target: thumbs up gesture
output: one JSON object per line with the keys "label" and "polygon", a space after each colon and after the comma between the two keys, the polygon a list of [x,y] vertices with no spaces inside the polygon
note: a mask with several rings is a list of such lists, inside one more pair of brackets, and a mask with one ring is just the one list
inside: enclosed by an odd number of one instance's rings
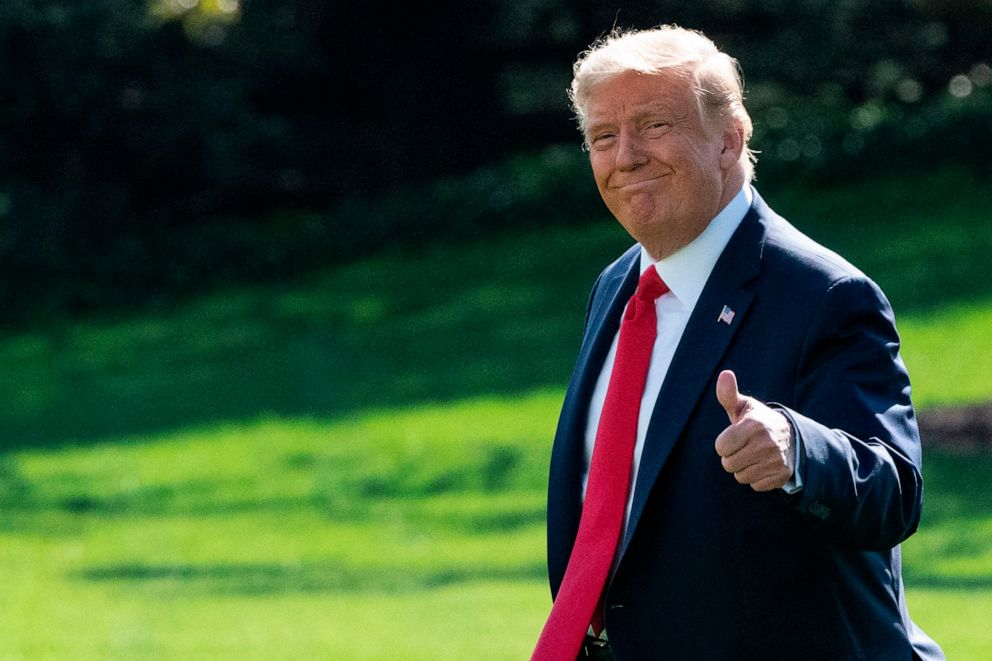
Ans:
{"label": "thumbs up gesture", "polygon": [[749,485],[756,491],[768,491],[783,487],[794,474],[794,453],[791,426],[785,416],[753,398],[739,393],[736,376],[733,371],[725,370],[718,377],[716,392],[718,400],[729,415],[730,425],[716,438],[715,447],[724,469],[733,475],[739,483]]}

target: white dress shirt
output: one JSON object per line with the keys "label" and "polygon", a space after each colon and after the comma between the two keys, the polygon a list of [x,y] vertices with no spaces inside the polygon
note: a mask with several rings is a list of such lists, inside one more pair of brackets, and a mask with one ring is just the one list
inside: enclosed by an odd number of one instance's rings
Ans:
{"label": "white dress shirt", "polygon": [[[675,352],[692,312],[717,261],[750,207],[753,195],[749,184],[745,184],[740,192],[725,206],[696,239],[672,255],[656,262],[642,247],[640,258],[640,272],[653,267],[671,290],[655,300],[658,328],[640,407],[631,479],[626,508],[628,518],[647,430],[656,401]],[[619,331],[613,341],[592,395],[585,435],[585,473],[583,477],[583,496],[588,479],[588,471],[600,418],[617,349]],[[802,485],[796,483],[799,470],[784,489],[792,493]]]}

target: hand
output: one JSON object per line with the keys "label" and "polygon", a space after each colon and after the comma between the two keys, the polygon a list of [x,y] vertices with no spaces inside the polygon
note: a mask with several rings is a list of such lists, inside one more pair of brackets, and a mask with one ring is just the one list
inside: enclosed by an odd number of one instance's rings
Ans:
{"label": "hand", "polygon": [[749,485],[756,491],[768,491],[782,487],[792,478],[794,471],[794,456],[791,425],[785,416],[755,399],[740,394],[734,372],[726,369],[719,374],[716,390],[717,398],[728,414],[731,424],[716,438],[715,449],[720,456],[723,468],[734,476],[739,483]]}

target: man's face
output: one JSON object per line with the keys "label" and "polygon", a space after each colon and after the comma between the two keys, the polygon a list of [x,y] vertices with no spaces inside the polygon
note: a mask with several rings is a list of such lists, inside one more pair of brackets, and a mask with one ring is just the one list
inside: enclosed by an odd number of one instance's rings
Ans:
{"label": "man's face", "polygon": [[587,139],[594,178],[604,202],[623,227],[657,259],[666,257],[694,240],[738,190],[730,190],[729,173],[737,158],[724,153],[726,137],[721,129],[704,125],[688,81],[670,73],[647,75],[628,72],[598,85],[592,90],[587,105]]}

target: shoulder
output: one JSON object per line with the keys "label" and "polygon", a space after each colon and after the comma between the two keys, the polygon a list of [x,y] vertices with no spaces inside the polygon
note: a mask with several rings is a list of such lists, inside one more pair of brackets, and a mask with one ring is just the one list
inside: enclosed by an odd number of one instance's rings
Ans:
{"label": "shoulder", "polygon": [[603,307],[608,305],[614,293],[622,287],[625,280],[636,268],[640,254],[640,244],[634,244],[619,257],[601,271],[592,286],[587,304],[585,319],[586,326],[592,317],[598,314],[602,314]]}
{"label": "shoulder", "polygon": [[631,246],[621,255],[603,269],[599,276],[599,281],[608,280],[617,277],[622,277],[629,273],[630,269],[635,267],[638,263],[640,258],[641,250],[640,244],[636,243]]}
{"label": "shoulder", "polygon": [[785,269],[830,281],[849,279],[868,279],[863,272],[835,251],[817,242],[802,232],[790,222],[768,207],[760,197],[756,196],[752,209],[764,227],[763,261],[768,268]]}
{"label": "shoulder", "polygon": [[590,304],[599,294],[608,292],[620,287],[625,279],[631,276],[632,272],[637,271],[640,257],[640,244],[634,244],[621,255],[601,271],[592,288]]}
{"label": "shoulder", "polygon": [[891,305],[881,288],[864,272],[835,251],[815,241],[768,207],[757,195],[752,210],[763,227],[763,240],[761,252],[761,279],[766,293],[773,294],[773,299],[790,305],[791,309],[801,310],[812,319],[826,314],[838,318],[859,310],[863,312],[871,310],[892,322]]}
{"label": "shoulder", "polygon": [[762,275],[773,281],[787,284],[790,288],[812,294],[816,291],[825,292],[835,288],[848,289],[862,289],[882,295],[876,283],[860,269],[835,251],[815,241],[769,207],[757,194],[751,210],[763,227],[762,262]]}

